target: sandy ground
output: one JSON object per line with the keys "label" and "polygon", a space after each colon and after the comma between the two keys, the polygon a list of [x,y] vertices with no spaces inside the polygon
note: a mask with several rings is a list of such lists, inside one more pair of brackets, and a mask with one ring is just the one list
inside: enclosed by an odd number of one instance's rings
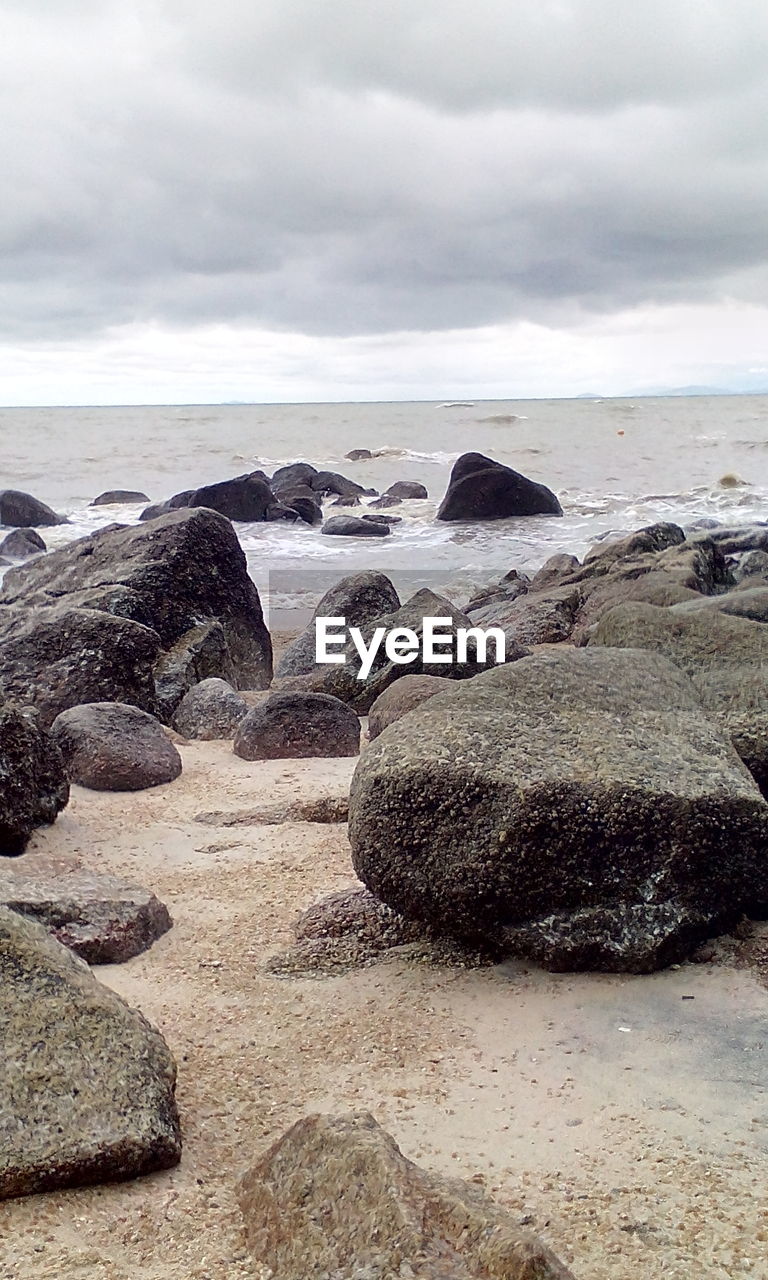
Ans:
{"label": "sandy ground", "polygon": [[430,967],[398,953],[372,968],[326,978],[278,978],[263,972],[266,958],[291,942],[291,925],[301,908],[353,880],[344,825],[206,825],[195,815],[346,792],[355,761],[243,762],[224,743],[183,745],[185,769],[177,783],[136,795],[96,794],[74,787],[71,804],[53,828],[39,833],[25,859],[30,867],[53,858],[126,876],[153,888],[170,907],[176,926],[145,955],[96,973],[161,1028],[177,1058],[185,1147],[180,1168],[133,1183],[33,1197],[0,1205],[0,1277],[5,1280],[240,1280],[266,1275],[247,1254],[233,1190],[240,1171],[299,1116],[312,1111],[368,1108],[396,1138],[406,1154],[428,1168],[477,1178],[517,1218],[535,1229],[584,1280],[720,1280],[768,1276],[768,1103],[766,1069],[768,992],[755,972],[724,963],[688,965],[651,977],[554,976],[516,964],[473,970]]}

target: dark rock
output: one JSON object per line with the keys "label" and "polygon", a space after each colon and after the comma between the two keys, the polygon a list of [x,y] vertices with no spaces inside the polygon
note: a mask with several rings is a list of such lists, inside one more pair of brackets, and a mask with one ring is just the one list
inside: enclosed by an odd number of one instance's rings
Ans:
{"label": "dark rock", "polygon": [[708,717],[689,679],[662,655],[613,649],[563,650],[542,653],[486,673],[428,701],[381,734],[360,759],[351,788],[349,830],[355,870],[372,892],[395,910],[459,937],[488,940],[556,968],[591,968],[642,973],[683,958],[697,942],[765,896],[768,880],[764,853],[768,836],[768,807],[725,736]]}
{"label": "dark rock", "polygon": [[424,499],[428,498],[428,492],[425,486],[419,482],[409,481],[398,481],[391,485],[385,492],[384,496],[394,497],[400,500],[417,499]]}
{"label": "dark rock", "polygon": [[145,509],[138,518],[142,522],[153,520],[162,515],[192,506],[190,500],[195,492],[192,488],[181,492],[164,501],[153,504]]}
{"label": "dark rock", "polygon": [[322,508],[319,502],[301,495],[295,496],[288,495],[286,499],[287,503],[298,515],[303,522],[313,526],[322,522],[323,516]]}
{"label": "dark rock", "polygon": [[715,611],[685,612],[642,604],[618,605],[603,616],[590,635],[589,645],[651,650],[668,658],[689,675],[710,715],[732,739],[733,745],[764,793],[768,796],[768,629],[764,623]]}
{"label": "dark rock", "polygon": [[0,555],[10,557],[14,559],[27,559],[47,550],[46,543],[34,529],[28,528],[17,528],[5,537],[0,544]]}
{"label": "dark rock", "polygon": [[361,505],[359,496],[355,494],[351,494],[351,495],[340,497],[334,502],[330,504],[333,507],[356,507]]}
{"label": "dark rock", "polygon": [[360,724],[357,715],[336,698],[320,693],[283,692],[274,694],[261,706],[253,709],[239,722],[234,741],[234,752],[243,759],[250,760],[292,758],[353,756],[359,754]]}
{"label": "dark rock", "polygon": [[357,448],[359,449],[354,449],[345,454],[346,459],[354,461],[369,459],[373,457],[372,450],[365,448]]}
{"label": "dark rock", "polygon": [[391,526],[402,522],[402,517],[389,515],[365,513],[360,519],[383,525]]}
{"label": "dark rock", "polygon": [[627,535],[622,536],[614,540],[597,542],[589,549],[584,558],[585,565],[599,559],[605,567],[609,562],[640,554],[658,552],[685,542],[686,535],[682,527],[670,522],[659,522]]}
{"label": "dark rock", "polygon": [[531,580],[528,575],[517,570],[511,570],[497,583],[492,583],[478,589],[465,607],[464,612],[469,615],[482,609],[491,604],[501,603],[508,604],[529,590]]}
{"label": "dark rock", "polygon": [[285,650],[277,666],[276,675],[281,678],[309,673],[315,669],[316,636],[315,619],[319,617],[345,617],[347,626],[359,626],[401,607],[399,597],[389,578],[376,571],[366,571],[344,577],[324,594],[316,608],[311,623]]}
{"label": "dark rock", "polygon": [[472,625],[483,628],[499,626],[503,629],[509,643],[524,645],[563,642],[571,636],[583,597],[580,587],[576,584],[552,588],[548,591],[537,592],[529,591],[518,596],[501,596],[473,610]]}
{"label": "dark rock", "polygon": [[197,488],[188,499],[188,507],[204,507],[218,512],[229,519],[241,522],[258,522],[266,520],[269,509],[275,505],[275,497],[262,472],[253,472],[229,480]]}
{"label": "dark rock", "polygon": [[384,494],[376,499],[368,505],[371,510],[380,510],[389,508],[401,504],[402,499],[390,494]]}
{"label": "dark rock", "polygon": [[385,526],[352,516],[335,516],[327,519],[320,532],[325,535],[334,536],[380,537],[388,536],[390,532],[389,525]]}
{"label": "dark rock", "polygon": [[14,606],[0,610],[0,697],[36,707],[43,725],[49,726],[60,712],[83,702],[111,701],[128,703],[153,713],[156,709],[154,669],[161,647],[157,632],[139,623],[90,608],[71,608],[64,604],[41,607]]}
{"label": "dark rock", "polygon": [[442,678],[430,675],[405,675],[388,687],[375,701],[369,710],[369,739],[373,740],[387,727],[436,694],[446,692],[446,686]]}
{"label": "dark rock", "polygon": [[91,965],[121,963],[144,952],[173,926],[167,909],[150,891],[111,876],[91,873],[83,870],[70,870],[62,874],[52,874],[27,865],[29,857],[0,867],[0,905],[39,922],[61,943]]}
{"label": "dark rock", "polygon": [[329,471],[320,471],[308,478],[307,482],[315,492],[322,495],[333,494],[343,497],[350,497],[376,494],[375,490],[365,488],[356,482],[340,474]]}
{"label": "dark rock", "polygon": [[[271,641],[263,620],[258,592],[248,573],[246,559],[230,521],[208,509],[180,509],[140,526],[95,533],[5,574],[0,603],[50,606],[64,599],[71,607],[96,609],[141,623],[157,632],[163,649],[168,649],[187,632],[210,620],[218,621],[223,628],[239,686],[265,688],[271,679]],[[135,701],[114,693],[113,700]],[[93,696],[81,700],[99,700]]]}
{"label": "dark rock", "polygon": [[161,654],[156,664],[154,674],[157,699],[157,714],[163,722],[170,723],[177,708],[184,697],[199,682],[215,676],[234,684],[237,678],[224,629],[218,621],[208,621],[184,634],[166,651]]}
{"label": "dark rock", "polygon": [[149,497],[140,491],[118,490],[103,492],[91,502],[91,506],[126,504],[134,504],[142,502],[149,502]]}
{"label": "dark rock", "polygon": [[182,758],[156,719],[138,708],[118,703],[100,702],[76,706],[60,714],[52,724],[51,735],[62,753],[70,780],[91,789],[109,791],[135,791],[171,782],[181,774]]}
{"label": "dark rock", "polygon": [[275,471],[271,479],[270,486],[274,493],[282,496],[285,491],[300,485],[306,486],[312,489],[312,479],[319,474],[316,468],[310,464],[303,462],[296,462],[280,468]]}
{"label": "dark rock", "polygon": [[300,518],[298,512],[291,506],[287,506],[279,502],[273,504],[266,509],[265,520],[269,522],[275,522],[282,520],[287,522],[294,523]]}
{"label": "dark rock", "polygon": [[0,525],[21,528],[30,528],[59,525],[67,522],[65,518],[56,514],[49,506],[24,492],[8,489],[0,491]]}
{"label": "dark rock", "polygon": [[22,712],[17,706],[0,705],[0,856],[16,856],[22,854],[34,829],[40,825],[53,823],[69,800],[69,786],[61,753],[48,732],[39,725],[34,714]]}
{"label": "dark rock", "polygon": [[3,1028],[3,1052],[0,1057],[0,1199],[71,1187],[133,1178],[178,1164],[181,1152],[180,1126],[175,1100],[176,1064],[161,1035],[137,1012],[95,979],[86,964],[47,934],[44,927],[0,907],[0,1024]]}
{"label": "dark rock", "polygon": [[207,678],[194,685],[185,696],[176,710],[173,727],[187,739],[213,740],[220,739],[233,739],[239,723],[249,711],[248,703],[225,680],[217,678]]}
{"label": "dark rock", "polygon": [[562,509],[556,496],[544,485],[534,482],[517,472],[478,453],[469,453],[461,456],[453,466],[447,490],[437,514],[437,519],[447,521],[490,520],[539,514],[562,515]]}
{"label": "dark rock", "polygon": [[751,589],[744,589],[714,596],[696,596],[684,602],[674,604],[673,613],[703,613],[718,612],[734,616],[745,617],[763,623],[768,623],[768,582],[764,585],[753,585]]}
{"label": "dark rock", "polygon": [[577,557],[564,553],[559,553],[550,557],[535,574],[528,584],[528,589],[532,592],[540,592],[557,585],[564,579],[571,577],[575,571],[581,567]]}
{"label": "dark rock", "polygon": [[[759,584],[753,579],[762,579],[768,586],[768,552],[761,550],[752,550],[741,554],[739,561],[733,572],[734,579],[740,587],[748,589]],[[0,544],[0,553],[3,548]]]}
{"label": "dark rock", "polygon": [[704,535],[694,534],[690,541],[696,542],[703,538],[713,541],[724,555],[734,555],[750,551],[761,551],[768,552],[768,523],[758,523],[751,526],[734,528],[730,527],[725,528],[721,527],[707,531]]}
{"label": "dark rock", "polygon": [[237,1192],[253,1257],[282,1280],[307,1280],[311,1276],[348,1280],[385,1280],[418,1275],[419,1280],[480,1280],[491,1276],[511,1280],[574,1280],[571,1274],[543,1244],[520,1228],[511,1215],[497,1207],[475,1184],[431,1175],[405,1159],[395,1142],[367,1112],[335,1116],[309,1115],[301,1119],[246,1172]]}

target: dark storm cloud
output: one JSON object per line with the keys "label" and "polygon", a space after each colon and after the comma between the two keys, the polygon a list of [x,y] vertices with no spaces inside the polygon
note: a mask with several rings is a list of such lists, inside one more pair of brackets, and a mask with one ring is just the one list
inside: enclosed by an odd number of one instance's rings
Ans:
{"label": "dark storm cloud", "polygon": [[215,5],[197,0],[26,0],[0,6],[3,34],[0,57],[5,199],[0,210],[0,277],[3,333],[20,339],[51,338],[147,319],[181,325],[213,320],[336,334],[462,327],[516,318],[561,321],[584,311],[609,311],[643,302],[707,300],[725,291],[753,298],[768,255],[768,9],[761,0],[650,0],[641,6],[628,0],[474,0],[390,0],[386,6],[355,0],[221,0]]}

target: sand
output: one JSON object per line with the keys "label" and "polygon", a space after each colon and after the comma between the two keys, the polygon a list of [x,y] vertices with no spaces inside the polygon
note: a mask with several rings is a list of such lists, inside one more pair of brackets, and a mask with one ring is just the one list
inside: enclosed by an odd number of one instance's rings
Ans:
{"label": "sand", "polygon": [[38,1196],[0,1205],[0,1278],[7,1280],[239,1280],[267,1275],[247,1253],[234,1193],[236,1179],[256,1155],[305,1112],[367,1108],[396,1137],[406,1155],[431,1169],[479,1179],[502,1206],[541,1235],[583,1280],[721,1280],[768,1275],[768,1107],[766,1061],[768,994],[755,963],[768,954],[764,935],[725,947],[716,962],[685,965],[651,977],[550,975],[516,963],[470,970],[417,963],[405,950],[370,968],[324,978],[277,978],[263,971],[267,957],[289,944],[295,915],[318,897],[354,882],[343,824],[212,825],[194,821],[199,813],[240,813],[310,797],[345,795],[355,761],[244,762],[223,743],[181,744],[185,772],[176,783],[135,795],[109,795],[73,788],[71,804],[53,827],[37,834],[24,860],[30,865],[80,865],[128,877],[151,887],[170,907],[175,927],[140,958],[96,973],[161,1028],[177,1058],[185,1147],[180,1168],[132,1183]]}

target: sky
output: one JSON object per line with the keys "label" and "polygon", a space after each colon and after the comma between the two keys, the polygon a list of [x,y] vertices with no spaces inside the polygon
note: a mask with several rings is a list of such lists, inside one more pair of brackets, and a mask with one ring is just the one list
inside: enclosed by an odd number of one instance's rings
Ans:
{"label": "sky", "polygon": [[768,390],[768,3],[758,0],[313,0],[0,0],[0,85],[4,200],[0,204],[0,404],[51,404],[487,398],[632,394],[693,385]]}

